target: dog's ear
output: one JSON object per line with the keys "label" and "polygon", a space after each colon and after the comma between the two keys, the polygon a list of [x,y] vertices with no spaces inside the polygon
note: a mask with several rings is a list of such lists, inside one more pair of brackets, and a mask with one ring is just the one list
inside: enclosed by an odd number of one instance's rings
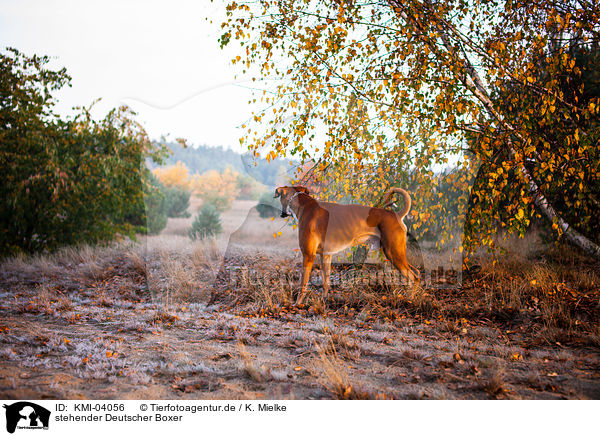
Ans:
{"label": "dog's ear", "polygon": [[282,188],[278,188],[275,190],[275,194],[274,198],[277,198],[281,196],[283,191],[283,189]]}
{"label": "dog's ear", "polygon": [[296,186],[293,188],[297,191],[302,192],[308,195],[310,194],[309,190],[305,187],[301,186]]}

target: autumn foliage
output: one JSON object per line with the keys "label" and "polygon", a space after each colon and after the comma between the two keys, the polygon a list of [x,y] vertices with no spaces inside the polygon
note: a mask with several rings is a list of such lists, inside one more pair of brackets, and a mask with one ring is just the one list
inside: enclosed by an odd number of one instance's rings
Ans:
{"label": "autumn foliage", "polygon": [[212,204],[218,212],[222,212],[230,208],[232,203],[236,198],[243,199],[256,199],[267,188],[249,176],[245,176],[227,167],[222,171],[210,170],[203,173],[190,175],[189,170],[185,164],[179,161],[174,165],[156,168],[153,173],[161,183],[168,187],[189,191],[195,196],[200,198],[206,203]]}
{"label": "autumn foliage", "polygon": [[237,173],[228,168],[220,173],[214,170],[208,171],[201,175],[195,175],[192,177],[191,184],[194,194],[203,199],[205,202],[213,204],[216,209],[221,212],[230,208],[231,204],[236,197],[238,192],[237,185]]}
{"label": "autumn foliage", "polygon": [[171,187],[176,187],[184,189],[190,189],[190,176],[189,171],[186,165],[179,161],[175,165],[171,165],[166,167],[160,167],[153,170],[153,173],[164,186]]}

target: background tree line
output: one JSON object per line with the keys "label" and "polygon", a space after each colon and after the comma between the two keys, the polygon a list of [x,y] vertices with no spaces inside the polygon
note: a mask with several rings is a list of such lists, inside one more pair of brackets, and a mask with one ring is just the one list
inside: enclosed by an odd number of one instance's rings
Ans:
{"label": "background tree line", "polygon": [[255,159],[251,153],[239,153],[223,147],[212,147],[201,145],[183,147],[176,143],[166,142],[167,146],[172,150],[172,154],[165,160],[165,166],[177,165],[179,161],[186,166],[189,172],[201,174],[211,170],[222,172],[228,168],[239,174],[251,177],[258,182],[270,187],[274,187],[282,180],[294,174],[290,159],[283,158],[268,162],[263,159]]}

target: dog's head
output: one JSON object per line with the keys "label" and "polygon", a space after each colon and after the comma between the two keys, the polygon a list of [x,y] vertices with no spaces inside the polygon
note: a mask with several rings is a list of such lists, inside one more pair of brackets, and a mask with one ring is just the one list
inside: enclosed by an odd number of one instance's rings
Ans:
{"label": "dog's head", "polygon": [[281,217],[286,218],[290,213],[290,203],[293,197],[298,193],[303,193],[309,195],[309,190],[302,186],[282,186],[284,187],[279,187],[275,190],[275,194],[274,198],[279,198],[282,206],[282,210]]}

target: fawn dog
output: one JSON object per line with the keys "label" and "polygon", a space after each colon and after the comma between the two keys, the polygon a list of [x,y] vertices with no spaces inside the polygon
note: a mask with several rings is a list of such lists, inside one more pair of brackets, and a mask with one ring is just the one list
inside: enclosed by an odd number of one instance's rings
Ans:
{"label": "fawn dog", "polygon": [[394,193],[400,193],[404,199],[404,209],[398,213],[382,208],[359,205],[347,205],[318,201],[309,195],[308,189],[302,186],[284,186],[276,189],[274,198],[280,198],[282,209],[281,218],[293,215],[298,224],[300,249],[303,256],[303,266],[301,284],[301,290],[295,305],[301,304],[305,296],[309,277],[317,254],[321,254],[324,295],[330,290],[330,276],[332,255],[352,246],[367,242],[379,241],[385,255],[400,272],[406,276],[410,284],[418,283],[419,279],[412,271],[406,257],[407,229],[403,221],[411,206],[411,199],[409,194],[401,188],[391,188],[384,196],[384,208],[391,204],[389,200]]}

